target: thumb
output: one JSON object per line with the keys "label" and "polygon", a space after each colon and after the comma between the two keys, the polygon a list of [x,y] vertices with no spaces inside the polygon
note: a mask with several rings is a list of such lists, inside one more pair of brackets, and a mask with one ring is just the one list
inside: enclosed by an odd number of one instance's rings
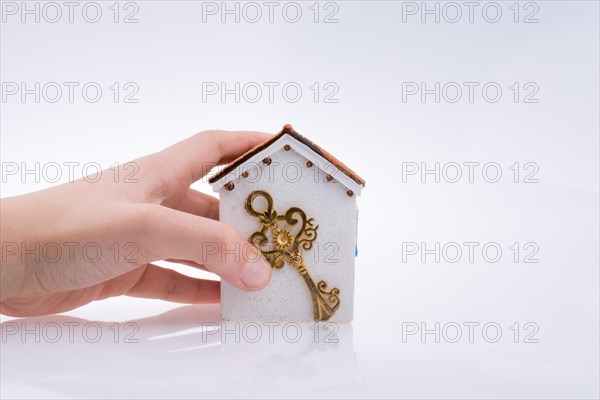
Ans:
{"label": "thumb", "polygon": [[145,224],[139,245],[143,258],[148,258],[147,262],[170,259],[188,260],[204,266],[209,270],[240,289],[247,290],[259,290],[269,283],[271,276],[271,267],[256,247],[251,244],[233,228],[221,222],[153,204],[143,204],[138,206],[142,215],[137,219]]}

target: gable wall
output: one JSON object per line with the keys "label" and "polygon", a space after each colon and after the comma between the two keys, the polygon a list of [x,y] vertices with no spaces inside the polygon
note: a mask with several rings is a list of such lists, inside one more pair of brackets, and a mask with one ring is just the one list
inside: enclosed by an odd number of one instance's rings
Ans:
{"label": "gable wall", "polygon": [[[274,143],[281,148],[271,155],[271,165],[253,164],[247,178],[238,177],[231,192],[223,188],[219,191],[221,200],[221,221],[237,228],[243,237],[248,237],[260,227],[258,220],[247,213],[244,208],[246,198],[253,190],[265,190],[273,197],[275,210],[282,214],[293,206],[299,206],[319,226],[315,243],[312,250],[303,250],[303,257],[308,270],[317,284],[322,278],[328,282],[328,290],[335,286],[341,289],[341,304],[331,321],[346,321],[352,319],[352,309],[356,228],[356,195],[350,197],[346,194],[347,188],[336,182],[327,182],[325,173],[315,166],[306,168],[306,159],[294,150],[283,151],[283,144]],[[294,268],[287,264],[281,269],[273,271],[273,280],[269,286],[261,291],[246,293],[224,282],[222,286],[223,310],[228,310],[234,319],[255,319],[258,314],[261,320],[312,320],[312,302],[305,282]],[[275,302],[275,294],[284,298]],[[267,314],[260,314],[263,309],[272,311]],[[261,204],[258,198],[255,202],[257,208]],[[331,165],[329,170],[336,176]],[[262,307],[264,302],[268,303],[268,307]]]}

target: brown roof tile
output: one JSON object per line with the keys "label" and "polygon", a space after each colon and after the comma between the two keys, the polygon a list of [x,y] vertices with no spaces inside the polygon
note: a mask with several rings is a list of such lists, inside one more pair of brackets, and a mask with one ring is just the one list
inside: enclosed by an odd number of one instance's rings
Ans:
{"label": "brown roof tile", "polygon": [[339,170],[363,187],[365,186],[365,181],[353,171],[329,153],[310,140],[301,135],[293,129],[290,124],[286,124],[283,128],[281,132],[276,135],[272,138],[259,145],[245,153],[224,167],[224,168],[209,179],[209,183],[214,183],[228,174],[236,168],[240,164],[248,160],[256,154],[267,148],[281,137],[287,134],[309,147],[313,151],[327,160]]}

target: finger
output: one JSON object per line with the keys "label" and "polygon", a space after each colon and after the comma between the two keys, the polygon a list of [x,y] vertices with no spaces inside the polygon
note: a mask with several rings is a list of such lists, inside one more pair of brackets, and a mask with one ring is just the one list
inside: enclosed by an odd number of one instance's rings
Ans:
{"label": "finger", "polygon": [[134,297],[149,298],[181,303],[197,304],[210,303],[218,303],[220,300],[220,283],[217,281],[198,279],[184,275],[170,269],[162,268],[152,264],[148,264],[136,284],[128,291],[124,294]]}
{"label": "finger", "polygon": [[175,209],[196,215],[216,220],[219,220],[219,201],[216,197],[202,193],[193,189],[189,189],[185,195],[180,201],[178,205],[174,207]]}
{"label": "finger", "polygon": [[214,167],[229,162],[272,137],[272,135],[266,133],[250,131],[219,131],[213,130],[199,133],[172,146],[158,153],[167,163],[173,165],[178,172],[183,175],[178,178],[189,179],[189,185],[203,177]]}
{"label": "finger", "polygon": [[204,266],[210,271],[239,288],[246,290],[257,290],[263,288],[271,279],[271,268],[259,251],[244,238],[233,228],[221,222],[157,205],[144,204],[137,206],[141,213],[135,216],[138,222],[136,230],[141,237],[140,244],[140,251],[146,261],[170,259],[188,260]]}
{"label": "finger", "polygon": [[192,267],[205,271],[209,271],[208,270],[205,266],[192,261],[187,260],[173,259],[168,259],[164,261],[175,263]]}

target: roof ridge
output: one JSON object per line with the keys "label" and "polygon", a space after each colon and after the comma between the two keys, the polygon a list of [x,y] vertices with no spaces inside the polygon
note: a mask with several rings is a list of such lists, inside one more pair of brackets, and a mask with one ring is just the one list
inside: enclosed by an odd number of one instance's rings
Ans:
{"label": "roof ridge", "polygon": [[286,124],[279,133],[266,141],[256,146],[229,163],[225,167],[210,178],[208,183],[212,184],[232,172],[237,166],[246,161],[261,151],[267,148],[283,136],[287,134],[305,145],[318,155],[324,158],[359,185],[365,187],[365,181],[352,170],[328,152],[309,139],[294,130],[291,124]]}

